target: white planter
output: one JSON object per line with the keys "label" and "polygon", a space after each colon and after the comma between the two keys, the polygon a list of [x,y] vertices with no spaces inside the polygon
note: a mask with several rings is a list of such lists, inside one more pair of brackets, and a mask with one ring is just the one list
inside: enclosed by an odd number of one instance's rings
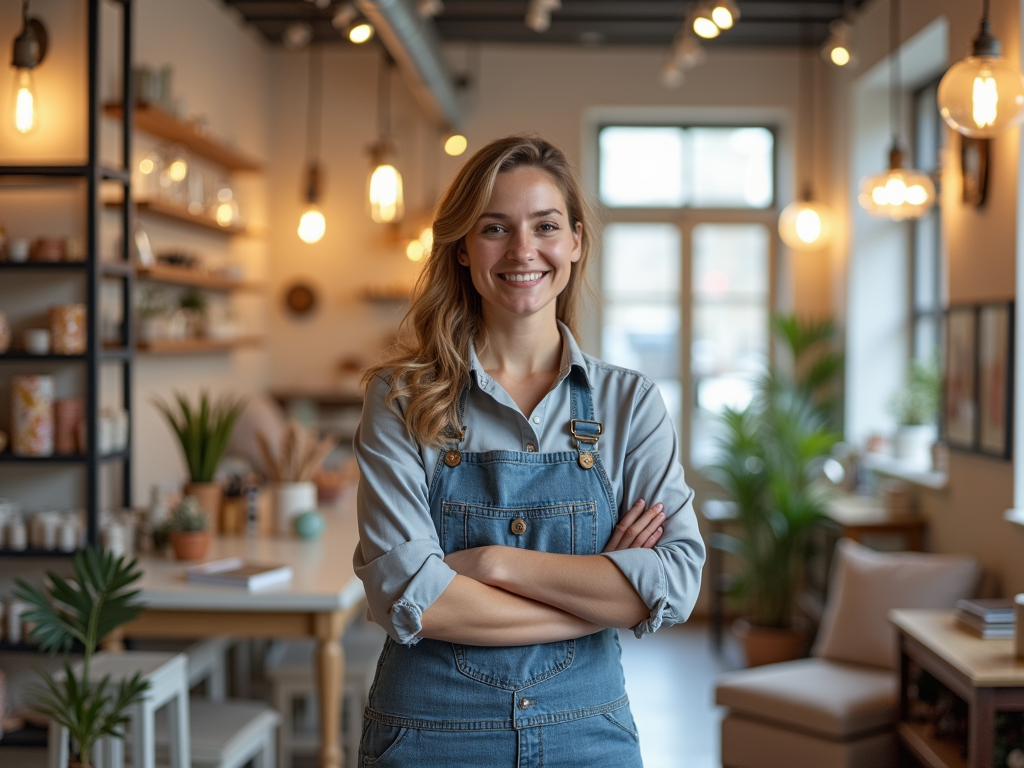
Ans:
{"label": "white planter", "polygon": [[937,427],[932,424],[927,425],[899,426],[896,433],[893,448],[894,458],[904,462],[909,465],[927,472],[932,469],[932,445],[937,441]]}
{"label": "white planter", "polygon": [[306,511],[315,511],[317,507],[317,490],[314,482],[293,482],[291,483],[279,483],[271,485],[271,492],[274,510],[275,530],[278,535],[285,536],[295,536],[294,519]]}

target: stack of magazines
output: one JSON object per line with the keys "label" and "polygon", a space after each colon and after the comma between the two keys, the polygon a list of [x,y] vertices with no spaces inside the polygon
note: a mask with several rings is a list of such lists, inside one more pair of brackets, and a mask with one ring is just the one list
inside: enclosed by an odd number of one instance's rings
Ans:
{"label": "stack of magazines", "polygon": [[998,599],[974,599],[958,600],[956,606],[956,616],[959,626],[984,639],[1005,639],[1014,637],[1014,602],[1012,598],[1002,598]]}

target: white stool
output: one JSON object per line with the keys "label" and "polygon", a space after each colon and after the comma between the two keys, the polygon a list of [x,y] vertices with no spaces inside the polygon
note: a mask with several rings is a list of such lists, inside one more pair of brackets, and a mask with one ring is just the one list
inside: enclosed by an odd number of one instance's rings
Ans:
{"label": "white stool", "polygon": [[156,640],[144,639],[132,640],[131,648],[142,651],[154,651],[184,653],[188,660],[188,676],[190,689],[205,681],[206,685],[206,698],[215,701],[225,700],[227,693],[227,653],[236,640],[226,636],[216,636],[197,640],[160,639]]}
{"label": "white stool", "polygon": [[[93,657],[89,672],[89,679],[96,682],[109,674],[111,685],[138,673],[150,684],[142,700],[131,707],[129,717],[132,739],[132,761],[134,768],[155,768],[155,712],[167,705],[168,751],[170,765],[174,768],[190,768],[190,751],[187,658],[180,654],[134,652],[114,653],[100,652]],[[49,731],[48,754],[50,768],[67,768],[70,737],[66,728],[53,722]],[[97,744],[97,755],[105,768],[122,768],[124,760],[122,740],[117,738],[107,737]],[[80,662],[74,669],[80,670]]]}
{"label": "white stool", "polygon": [[[274,768],[276,755],[276,731],[281,719],[278,712],[263,702],[233,700],[213,701],[193,696],[190,703],[191,737],[191,759],[193,768],[240,768],[252,760],[254,768]],[[162,718],[157,723],[156,741],[159,755],[167,741]]]}
{"label": "white stool", "polygon": [[[314,675],[316,644],[314,640],[283,640],[273,642],[266,658],[266,675],[271,686],[272,701],[282,717],[278,750],[279,768],[291,768],[293,753],[315,753],[320,745]],[[375,624],[357,620],[346,631],[343,638],[344,656],[344,669],[342,719],[342,740],[348,766],[357,766],[362,713],[385,636],[384,631]],[[302,699],[304,706],[300,730],[296,730],[295,699]]]}

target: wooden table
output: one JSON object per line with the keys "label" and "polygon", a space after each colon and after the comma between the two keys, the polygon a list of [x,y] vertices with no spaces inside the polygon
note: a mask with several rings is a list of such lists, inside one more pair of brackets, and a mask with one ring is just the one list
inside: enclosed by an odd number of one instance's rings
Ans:
{"label": "wooden table", "polygon": [[318,640],[317,671],[322,737],[321,765],[325,768],[340,768],[342,761],[339,734],[341,688],[344,671],[344,659],[340,640],[350,619],[364,610],[364,592],[352,569],[352,556],[358,539],[353,488],[344,493],[336,509],[324,511],[327,523],[323,536],[315,541],[279,538],[215,537],[207,560],[238,556],[256,562],[289,564],[294,574],[290,583],[251,593],[243,589],[186,582],[183,563],[156,557],[143,557],[139,560],[143,573],[140,598],[147,606],[143,614],[123,628],[123,637],[196,638],[221,635],[250,638],[312,637]]}
{"label": "wooden table", "polygon": [[850,538],[859,543],[864,543],[865,538],[874,535],[897,535],[903,537],[903,549],[910,551],[923,551],[923,539],[926,523],[922,517],[915,515],[893,515],[879,499],[864,496],[844,495],[830,500],[825,511],[826,521],[831,525],[839,529],[840,535]]}
{"label": "wooden table", "polygon": [[[899,632],[900,664],[900,706],[897,732],[901,743],[921,764],[933,768],[992,768],[996,711],[1024,711],[1024,660],[1015,658],[1012,639],[984,640],[957,627],[954,611],[895,610],[888,616]],[[935,738],[926,724],[911,721],[908,716],[909,668],[911,661],[919,665],[967,703],[969,710],[967,756],[965,761],[957,746],[950,741]]]}

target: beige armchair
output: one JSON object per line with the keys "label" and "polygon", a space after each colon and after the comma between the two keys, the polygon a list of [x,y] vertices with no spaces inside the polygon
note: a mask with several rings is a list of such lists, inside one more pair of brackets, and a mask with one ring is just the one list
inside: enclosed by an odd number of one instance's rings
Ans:
{"label": "beige armchair", "polygon": [[838,543],[832,586],[811,658],[743,670],[722,676],[716,689],[716,703],[728,708],[721,727],[722,768],[891,768],[898,761],[893,730],[898,696],[896,634],[886,618],[890,608],[952,608],[958,599],[973,595],[978,579],[978,566],[973,557],[914,553],[880,553],[844,539]]}

